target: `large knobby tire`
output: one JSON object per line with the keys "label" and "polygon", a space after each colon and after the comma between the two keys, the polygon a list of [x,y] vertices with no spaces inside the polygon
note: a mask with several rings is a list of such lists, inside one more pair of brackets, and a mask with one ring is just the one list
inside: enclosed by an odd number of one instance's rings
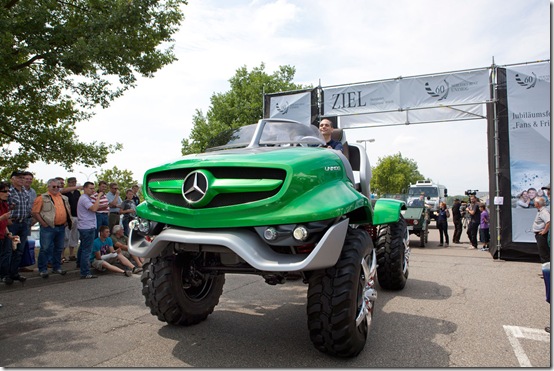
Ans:
{"label": "large knobby tire", "polygon": [[392,290],[400,290],[404,288],[409,274],[409,237],[406,222],[402,216],[399,221],[395,223],[380,226],[378,230],[378,235],[376,247],[377,251],[377,259],[378,265],[377,272],[379,284],[383,289]]}
{"label": "large knobby tire", "polygon": [[142,293],[145,298],[146,305],[150,308],[151,314],[155,315],[159,320],[175,325],[191,325],[196,324],[206,319],[208,315],[212,313],[220,298],[225,280],[224,274],[216,275],[202,275],[198,272],[194,277],[194,284],[191,284],[190,275],[190,261],[191,257],[185,254],[173,254],[171,246],[159,256],[146,261],[143,266],[144,270],[140,279],[143,285]]}
{"label": "large knobby tire", "polygon": [[420,239],[420,247],[425,247],[425,240],[426,230],[421,230],[419,235]]}
{"label": "large knobby tire", "polygon": [[[308,326],[311,340],[316,348],[322,352],[339,357],[353,357],[359,354],[365,345],[373,313],[373,302],[376,296],[374,288],[375,284],[376,267],[371,271],[373,244],[369,235],[365,230],[349,228],[340,257],[335,266],[314,272],[309,280],[307,311],[308,317]],[[370,301],[363,301],[366,297],[371,297]]]}

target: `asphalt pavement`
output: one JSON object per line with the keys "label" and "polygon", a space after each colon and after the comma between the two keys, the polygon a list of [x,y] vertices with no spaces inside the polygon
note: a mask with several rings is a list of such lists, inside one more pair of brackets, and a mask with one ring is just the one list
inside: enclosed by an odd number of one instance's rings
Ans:
{"label": "asphalt pavement", "polygon": [[551,367],[550,335],[543,330],[550,322],[550,306],[545,300],[544,282],[539,276],[541,267],[539,263],[512,262],[493,259],[488,252],[468,249],[467,235],[462,236],[464,244],[438,248],[438,231],[433,227],[430,231],[428,246],[420,249],[417,237],[411,236],[410,274],[406,288],[398,293],[379,289],[374,319],[365,349],[357,358],[337,359],[318,352],[311,344],[306,323],[306,286],[300,281],[289,281],[284,285],[268,286],[260,276],[227,275],[223,294],[214,312],[201,324],[189,327],[169,326],[150,314],[142,296],[139,275],[128,277],[111,273],[99,274],[99,279],[81,280],[73,262],[64,264],[69,273],[64,276],[52,275],[47,279],[40,278],[37,272],[21,273],[29,278],[23,286],[19,281],[10,286],[0,285],[0,367],[209,367],[351,368],[448,367]]}

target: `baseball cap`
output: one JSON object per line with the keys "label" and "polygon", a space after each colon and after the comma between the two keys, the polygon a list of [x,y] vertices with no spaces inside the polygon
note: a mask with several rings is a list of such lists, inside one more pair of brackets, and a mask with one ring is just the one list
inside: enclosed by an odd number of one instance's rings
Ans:
{"label": "baseball cap", "polygon": [[14,170],[16,171],[13,171],[10,177],[10,178],[16,176],[14,177],[25,175],[23,171],[18,170]]}
{"label": "baseball cap", "polygon": [[550,190],[550,182],[548,185],[541,187],[541,189],[546,189]]}

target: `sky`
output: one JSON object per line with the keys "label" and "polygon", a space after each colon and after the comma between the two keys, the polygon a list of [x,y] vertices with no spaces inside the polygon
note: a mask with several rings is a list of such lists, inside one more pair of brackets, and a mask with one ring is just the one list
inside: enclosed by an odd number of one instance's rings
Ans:
{"label": "sky", "polygon": [[[86,122],[77,123],[76,135],[84,142],[123,143],[123,151],[108,156],[108,163],[99,168],[74,167],[72,172],[57,165],[38,163],[28,167],[38,179],[75,176],[79,183],[96,179],[93,172],[114,167],[131,171],[140,184],[146,170],[178,158],[181,152],[181,141],[189,137],[196,109],[207,113],[213,93],[226,93],[230,88],[228,80],[243,66],[250,70],[264,62],[268,75],[283,65],[296,67],[295,83],[327,86],[465,70],[500,65],[523,63],[550,59],[550,25],[551,5],[548,0],[397,0],[385,1],[367,0],[190,0],[183,8],[185,19],[174,37],[174,51],[179,60],[157,72],[153,78],[140,78],[137,86]],[[467,121],[345,130],[347,140],[376,139],[366,145],[370,162],[374,167],[380,158],[398,153],[415,161],[421,174],[447,187],[450,195],[458,195],[469,189],[487,191],[489,175],[486,120]]]}

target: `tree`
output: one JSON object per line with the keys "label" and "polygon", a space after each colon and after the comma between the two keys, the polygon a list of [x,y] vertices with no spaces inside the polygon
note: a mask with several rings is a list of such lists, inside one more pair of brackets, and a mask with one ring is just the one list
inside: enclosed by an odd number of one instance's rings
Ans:
{"label": "tree", "polygon": [[138,184],[140,183],[133,179],[133,173],[128,170],[119,170],[115,165],[112,169],[102,170],[96,174],[98,180],[104,180],[109,184],[113,182],[117,183],[119,187],[120,197],[125,200],[125,191],[131,188],[133,184]]}
{"label": "tree", "polygon": [[99,106],[105,108],[125,91],[135,86],[138,74],[149,78],[159,69],[175,60],[171,39],[183,17],[180,7],[187,0],[47,0],[35,1],[8,0],[0,2],[0,168],[27,168],[29,164],[38,161],[60,164],[70,170],[75,163],[93,167],[105,164],[107,155],[123,148],[120,144],[110,145],[95,142],[83,144],[75,134],[76,123],[93,117],[92,108]]}
{"label": "tree", "polygon": [[211,106],[205,115],[198,108],[193,118],[193,127],[189,139],[182,139],[182,154],[199,153],[205,150],[210,140],[223,132],[256,122],[263,117],[263,94],[308,88],[310,86],[303,86],[292,82],[295,72],[295,68],[290,66],[282,66],[270,75],[265,72],[265,63],[249,72],[245,66],[237,69],[236,74],[229,80],[231,88],[227,93],[214,93],[211,97]]}
{"label": "tree", "polygon": [[398,194],[405,193],[411,183],[415,183],[416,181],[425,179],[418,169],[417,164],[414,160],[402,157],[401,153],[381,158],[379,158],[376,166],[372,168],[372,177],[370,182],[370,186],[373,192],[379,195],[388,194]]}

